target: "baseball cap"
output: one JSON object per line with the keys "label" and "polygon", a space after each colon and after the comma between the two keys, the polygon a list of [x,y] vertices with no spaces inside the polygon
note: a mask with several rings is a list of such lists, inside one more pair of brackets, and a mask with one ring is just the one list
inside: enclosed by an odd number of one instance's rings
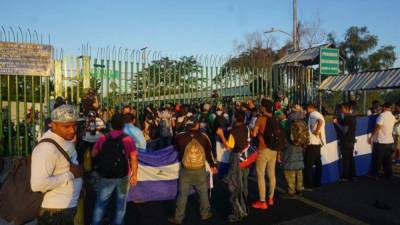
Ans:
{"label": "baseball cap", "polygon": [[51,120],[54,122],[67,123],[72,122],[76,122],[78,119],[78,113],[75,107],[71,105],[62,105],[58,107],[51,112]]}

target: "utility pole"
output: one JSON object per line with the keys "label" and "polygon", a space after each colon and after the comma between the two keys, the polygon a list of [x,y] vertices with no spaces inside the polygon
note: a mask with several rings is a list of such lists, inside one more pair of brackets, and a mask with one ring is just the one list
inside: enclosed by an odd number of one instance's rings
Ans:
{"label": "utility pole", "polygon": [[297,0],[293,0],[293,35],[293,43],[294,51],[295,51],[299,50],[298,29],[297,9]]}

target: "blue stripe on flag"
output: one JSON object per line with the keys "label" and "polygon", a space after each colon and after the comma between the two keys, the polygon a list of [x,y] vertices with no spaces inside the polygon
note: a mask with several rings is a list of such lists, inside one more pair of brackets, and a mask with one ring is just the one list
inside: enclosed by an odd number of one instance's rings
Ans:
{"label": "blue stripe on flag", "polygon": [[140,164],[147,166],[152,166],[157,167],[172,164],[178,161],[178,154],[176,150],[175,152],[174,146],[170,146],[153,152],[139,152],[138,155],[138,159]]}

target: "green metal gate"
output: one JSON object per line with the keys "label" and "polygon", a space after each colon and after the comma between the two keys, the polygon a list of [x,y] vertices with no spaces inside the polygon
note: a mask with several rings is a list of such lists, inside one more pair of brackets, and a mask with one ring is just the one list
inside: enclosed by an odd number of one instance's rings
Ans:
{"label": "green metal gate", "polygon": [[[0,154],[10,156],[15,155],[28,154],[37,139],[43,132],[45,119],[49,117],[51,106],[57,96],[61,96],[66,99],[68,103],[76,105],[78,109],[83,95],[90,89],[94,90],[99,100],[100,110],[111,108],[121,109],[123,105],[129,104],[141,110],[147,105],[161,106],[167,103],[185,103],[189,104],[205,102],[215,102],[227,97],[237,100],[258,99],[263,96],[272,95],[272,85],[271,72],[269,68],[250,67],[238,67],[230,66],[228,58],[204,55],[176,58],[165,56],[159,52],[147,50],[134,50],[112,47],[98,49],[95,56],[91,54],[91,48],[87,45],[82,45],[80,56],[68,56],[61,50],[53,50],[53,63],[52,76],[48,77],[4,75],[0,75],[0,100],[1,104],[0,119],[0,139],[1,143]],[[43,38],[38,36],[37,32],[24,32],[20,29],[16,34],[11,27],[8,32],[2,27],[0,42],[13,42],[43,44]]]}

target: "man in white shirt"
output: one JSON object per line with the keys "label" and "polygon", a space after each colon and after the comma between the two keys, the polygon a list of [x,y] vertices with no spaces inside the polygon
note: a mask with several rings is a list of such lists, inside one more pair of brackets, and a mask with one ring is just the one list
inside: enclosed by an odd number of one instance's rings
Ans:
{"label": "man in white shirt", "polygon": [[[321,155],[321,147],[326,143],[325,136],[325,121],[323,115],[316,110],[316,106],[311,103],[307,105],[308,119],[308,126],[310,134],[310,142],[305,150],[304,157],[304,182],[305,190],[310,190],[314,187],[317,187],[321,185],[322,166]],[[315,165],[315,173],[313,177],[313,165]]]}
{"label": "man in white shirt", "polygon": [[[34,192],[40,192],[45,193],[42,204],[42,208],[38,222],[39,225],[73,225],[76,209],[82,186],[82,170],[77,161],[77,153],[74,146],[73,141],[76,135],[76,122],[78,115],[74,107],[70,105],[62,105],[51,112],[51,130],[48,130],[40,139],[51,139],[57,143],[65,152],[66,156],[53,144],[48,142],[42,142],[35,147],[32,154],[31,175],[31,187]],[[65,158],[69,156],[69,161]]]}
{"label": "man in white shirt", "polygon": [[392,103],[384,103],[382,106],[383,111],[378,117],[376,121],[376,125],[374,130],[372,134],[369,139],[369,144],[373,144],[373,151],[372,156],[373,160],[372,167],[372,175],[377,176],[379,170],[382,164],[386,178],[392,178],[392,172],[391,157],[394,150],[393,148],[394,142],[393,134],[393,130],[396,120],[391,111]]}

